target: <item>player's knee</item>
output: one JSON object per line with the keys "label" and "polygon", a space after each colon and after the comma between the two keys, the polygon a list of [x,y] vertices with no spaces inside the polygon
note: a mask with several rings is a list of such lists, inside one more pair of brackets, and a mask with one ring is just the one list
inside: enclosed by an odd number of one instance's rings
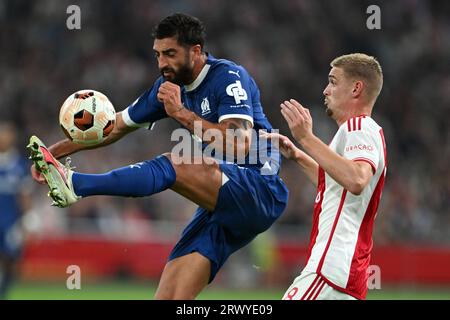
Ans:
{"label": "player's knee", "polygon": [[168,152],[161,154],[161,155],[169,160],[172,166],[177,174],[178,176],[178,172],[180,169],[180,164],[182,164],[181,160],[179,159],[180,157],[172,153]]}
{"label": "player's knee", "polygon": [[206,157],[202,157],[186,156],[167,152],[169,153],[163,153],[162,156],[164,156],[169,159],[169,160],[175,168],[180,168],[191,165],[200,165],[204,167],[205,168],[217,168],[218,166],[217,162],[214,158]]}
{"label": "player's knee", "polygon": [[162,156],[166,157],[171,163],[175,170],[177,170],[183,164],[188,163],[182,156],[174,154],[175,153],[166,152],[168,153],[163,153]]}

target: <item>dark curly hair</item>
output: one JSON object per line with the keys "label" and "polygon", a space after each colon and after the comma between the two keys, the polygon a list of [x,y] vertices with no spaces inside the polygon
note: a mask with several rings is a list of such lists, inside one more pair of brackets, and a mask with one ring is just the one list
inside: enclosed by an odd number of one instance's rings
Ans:
{"label": "dark curly hair", "polygon": [[181,13],[175,13],[163,19],[154,27],[152,35],[157,39],[162,39],[176,36],[178,44],[185,46],[191,46],[199,44],[203,49],[206,36],[204,24],[198,18]]}

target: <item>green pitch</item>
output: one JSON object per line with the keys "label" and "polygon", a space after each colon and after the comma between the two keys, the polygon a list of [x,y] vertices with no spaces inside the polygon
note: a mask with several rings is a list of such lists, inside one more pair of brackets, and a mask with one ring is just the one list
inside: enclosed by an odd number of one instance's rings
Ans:
{"label": "green pitch", "polygon": [[[155,283],[140,283],[120,282],[102,283],[82,284],[80,290],[67,290],[64,282],[59,284],[53,283],[17,283],[11,290],[8,298],[12,300],[74,300],[78,299],[91,300],[147,300],[152,298],[156,289]],[[429,289],[407,288],[393,289],[370,290],[368,296],[368,300],[374,300],[378,299],[389,300],[450,300],[450,288]],[[284,289],[261,289],[249,290],[223,289],[212,287],[207,289],[197,298],[203,300],[279,300],[284,293]]]}

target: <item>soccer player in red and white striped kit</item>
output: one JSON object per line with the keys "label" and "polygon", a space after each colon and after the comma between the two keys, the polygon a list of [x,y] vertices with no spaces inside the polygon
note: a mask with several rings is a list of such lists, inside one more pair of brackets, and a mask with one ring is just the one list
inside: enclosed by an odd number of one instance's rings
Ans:
{"label": "soccer player in red and white striped kit", "polygon": [[281,103],[281,112],[288,124],[293,137],[303,147],[303,151],[298,148],[287,137],[279,135],[280,149],[284,156],[297,162],[305,174],[317,187],[312,229],[306,266],[283,296],[284,300],[335,299],[365,299],[367,291],[368,270],[373,245],[372,234],[373,226],[384,184],[387,167],[385,142],[382,129],[371,117],[373,107],[382,87],[383,77],[381,66],[375,58],[364,54],[356,53],[338,57],[331,62],[331,70],[328,76],[329,82],[323,93],[325,97],[326,113],[338,123],[339,128],[331,143],[327,145],[314,135],[312,129],[313,123],[309,110],[293,99]]}

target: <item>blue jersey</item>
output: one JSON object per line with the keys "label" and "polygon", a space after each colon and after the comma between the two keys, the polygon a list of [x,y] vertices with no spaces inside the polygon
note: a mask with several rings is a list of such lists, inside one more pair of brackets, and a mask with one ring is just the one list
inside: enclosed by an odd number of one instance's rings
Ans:
{"label": "blue jersey", "polygon": [[12,226],[18,219],[21,215],[21,209],[19,201],[19,196],[22,190],[25,179],[27,175],[28,169],[26,162],[26,160],[14,152],[9,152],[7,153],[0,153],[0,231],[5,230]]}
{"label": "blue jersey", "polygon": [[[210,282],[231,254],[251,241],[258,234],[267,230],[282,213],[287,204],[288,190],[277,174],[279,169],[280,155],[276,148],[259,138],[258,131],[262,129],[269,132],[273,130],[263,111],[260,100],[260,92],[255,82],[244,68],[230,61],[214,58],[208,54],[207,62],[197,78],[191,84],[181,88],[181,97],[183,105],[203,119],[212,123],[218,123],[226,119],[237,118],[247,120],[253,124],[252,142],[248,156],[244,159],[227,159],[214,154],[215,158],[219,160],[223,178],[215,209],[211,212],[202,207],[197,210],[188,226],[184,230],[182,236],[170,254],[169,261],[193,252],[198,252],[211,261]],[[164,106],[157,98],[159,87],[165,80],[160,76],[153,85],[122,113],[123,120],[129,126],[143,126],[150,127],[152,123],[167,116]]]}
{"label": "blue jersey", "polygon": [[[280,154],[271,147],[270,141],[260,140],[258,134],[259,130],[271,131],[272,127],[265,115],[260,100],[260,92],[254,80],[243,67],[227,60],[221,59],[216,59],[209,54],[206,63],[196,80],[191,84],[181,88],[181,97],[183,105],[188,109],[209,122],[218,123],[225,119],[238,118],[247,120],[253,124],[253,130],[252,141],[248,155],[243,163],[237,163],[235,158],[230,161],[245,167],[261,168],[261,174],[275,174],[279,171],[280,159]],[[159,77],[151,88],[145,92],[131,105],[123,113],[123,119],[128,126],[145,126],[150,127],[152,123],[167,117],[163,104],[157,98],[159,87],[165,81],[163,77]],[[203,144],[203,149],[208,145]]]}

